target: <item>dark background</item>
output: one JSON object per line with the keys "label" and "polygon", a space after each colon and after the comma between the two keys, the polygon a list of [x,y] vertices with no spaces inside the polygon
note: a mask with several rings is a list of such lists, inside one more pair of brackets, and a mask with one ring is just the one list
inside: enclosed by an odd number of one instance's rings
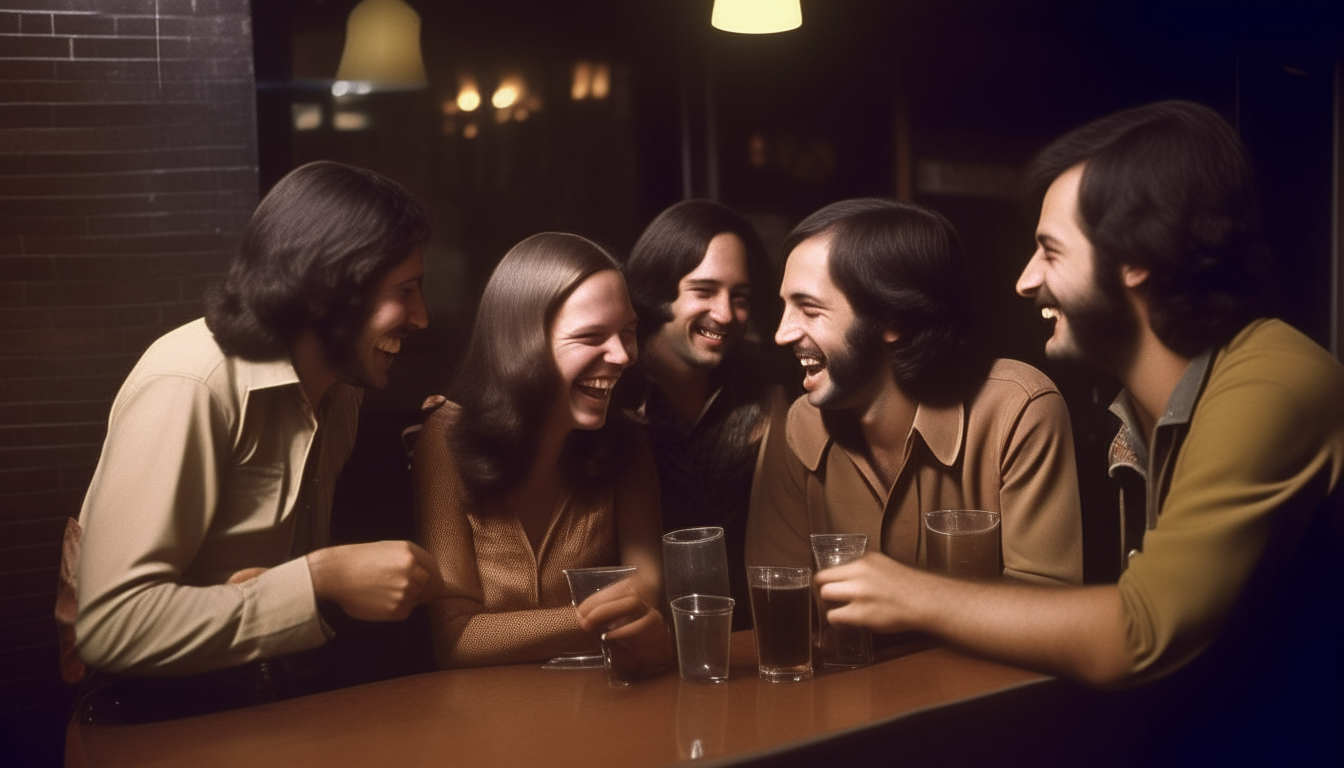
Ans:
{"label": "dark background", "polygon": [[[1038,364],[1062,385],[1073,415],[1083,487],[1088,581],[1114,578],[1115,515],[1101,460],[1112,429],[1103,411],[1115,384],[1047,365],[1040,354],[1043,331],[1029,302],[1013,296],[1012,285],[1031,250],[1035,214],[1017,200],[1018,176],[1030,155],[1063,131],[1111,111],[1164,98],[1190,98],[1215,108],[1239,128],[1255,164],[1287,319],[1328,347],[1338,330],[1336,252],[1339,76],[1344,11],[1341,3],[899,0],[803,0],[804,27],[772,36],[738,36],[709,28],[710,0],[597,0],[481,3],[409,1],[420,13],[428,89],[336,99],[330,92],[352,0],[9,0],[0,4],[0,763],[57,762],[69,693],[57,676],[52,606],[63,520],[76,515],[98,455],[111,399],[140,352],[159,334],[199,314],[201,292],[222,272],[257,197],[293,166],[322,157],[364,165],[401,181],[427,203],[436,221],[426,259],[431,328],[407,343],[388,390],[368,394],[355,454],[343,477],[333,534],[344,540],[410,536],[409,481],[397,433],[417,418],[417,403],[454,376],[481,286],[508,246],[539,230],[577,231],[623,255],[653,215],[685,196],[712,196],[752,217],[772,246],[809,211],[846,196],[895,195],[937,208],[958,226],[975,269],[973,291],[995,352]],[[418,670],[428,662],[423,616],[402,625],[344,625],[331,651],[347,662],[349,682]],[[525,119],[498,120],[487,101],[499,78],[521,74],[535,100]],[[572,70],[579,60],[608,66],[612,85],[606,99],[571,99]],[[476,79],[487,105],[471,114],[444,112],[464,75]],[[366,130],[335,130],[335,112],[362,114]],[[296,130],[295,109],[320,112],[318,128]]]}

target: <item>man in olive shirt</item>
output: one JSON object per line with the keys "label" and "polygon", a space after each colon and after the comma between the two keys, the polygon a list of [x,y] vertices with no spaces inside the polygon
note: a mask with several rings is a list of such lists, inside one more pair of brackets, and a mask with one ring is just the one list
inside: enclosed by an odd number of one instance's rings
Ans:
{"label": "man in olive shirt", "polygon": [[787,261],[780,293],[786,307],[775,341],[791,348],[804,368],[804,395],[788,410],[786,436],[772,429],[753,497],[747,537],[747,563],[767,565],[811,565],[810,533],[866,533],[870,550],[911,566],[924,562],[922,515],[940,509],[979,509],[1001,513],[1001,572],[1010,579],[1041,583],[1080,583],[1082,578],[1081,518],[1069,417],[1061,394],[1042,373],[1018,361],[991,360],[981,352],[973,331],[967,276],[956,231],[941,215],[914,205],[881,199],[858,199],[828,205],[799,224],[786,240]]}
{"label": "man in olive shirt", "polygon": [[82,544],[77,566],[76,649],[92,671],[79,711],[85,720],[106,722],[151,719],[261,700],[276,696],[280,671],[261,662],[319,646],[329,635],[316,603],[328,599],[356,619],[396,620],[436,593],[436,569],[426,552],[408,541],[328,547],[328,528],[335,480],[353,445],[362,387],[385,387],[388,368],[406,335],[428,324],[420,289],[428,225],[424,211],[399,185],[372,172],[335,163],[313,163],[288,174],[261,202],[244,233],[238,256],[222,285],[207,298],[207,316],[168,333],[153,344],[132,371],[113,404],[106,441],[81,512]]}
{"label": "man in olive shirt", "polygon": [[1164,102],[1125,111],[1075,130],[1044,150],[1032,168],[1043,197],[1035,252],[1016,286],[1055,325],[1045,351],[1053,358],[1078,361],[1119,378],[1126,388],[1115,404],[1123,425],[1111,452],[1115,472],[1139,472],[1141,483],[1125,492],[1126,569],[1116,585],[1045,591],[1024,586],[958,583],[873,557],[817,575],[823,598],[847,604],[830,612],[830,620],[890,630],[927,630],[970,650],[1103,686],[1130,685],[1165,677],[1149,688],[1102,698],[1104,703],[1124,702],[1110,737],[1116,745],[1148,739],[1140,760],[1292,761],[1340,756],[1341,490],[1344,467],[1344,366],[1294,328],[1262,317],[1268,263],[1244,149],[1230,125],[1208,108],[1186,102]]}

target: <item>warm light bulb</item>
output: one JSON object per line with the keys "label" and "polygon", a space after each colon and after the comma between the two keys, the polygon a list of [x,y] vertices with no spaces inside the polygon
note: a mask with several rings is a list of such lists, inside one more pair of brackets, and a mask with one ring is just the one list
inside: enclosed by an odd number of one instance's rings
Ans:
{"label": "warm light bulb", "polygon": [[497,89],[492,96],[491,102],[494,107],[498,109],[505,109],[511,106],[517,101],[518,95],[517,91],[514,87],[505,85]]}
{"label": "warm light bulb", "polygon": [[724,31],[749,34],[764,34],[782,32],[798,28],[803,24],[799,0],[715,0],[711,18],[711,26]]}
{"label": "warm light bulb", "polygon": [[514,77],[504,78],[491,96],[491,103],[496,109],[505,110],[517,103],[523,94],[524,86],[520,78]]}
{"label": "warm light bulb", "polygon": [[465,112],[471,112],[477,109],[481,104],[481,97],[476,85],[472,82],[464,82],[459,91],[456,101],[458,108]]}

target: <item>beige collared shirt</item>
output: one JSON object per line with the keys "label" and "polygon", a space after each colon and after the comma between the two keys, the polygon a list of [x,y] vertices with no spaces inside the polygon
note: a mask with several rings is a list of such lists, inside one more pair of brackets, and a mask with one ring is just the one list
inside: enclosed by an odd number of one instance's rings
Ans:
{"label": "beige collared shirt", "polygon": [[[165,334],[148,349],[124,383],[112,407],[107,438],[80,515],[84,536],[78,571],[77,645],[81,658],[99,670],[146,676],[173,676],[199,673],[314,647],[325,640],[304,552],[326,545],[334,482],[354,443],[361,390],[342,384],[332,385],[315,415],[288,360],[253,362],[224,355],[201,319]],[[270,569],[239,586],[226,583],[231,574],[251,566]]]}
{"label": "beige collared shirt", "polygon": [[982,388],[967,402],[939,408],[921,404],[917,409],[901,469],[890,488],[883,488],[866,457],[837,443],[827,431],[820,411],[801,398],[789,409],[786,437],[771,432],[751,504],[746,554],[748,564],[811,565],[810,533],[865,532],[871,545],[881,541],[881,551],[904,564],[923,564],[922,514],[933,510],[969,508],[1001,512],[1001,560],[1007,577],[1040,583],[1082,583],[1082,529],[1070,419],[1063,398],[1050,380],[1031,366],[1011,360],[996,360]]}

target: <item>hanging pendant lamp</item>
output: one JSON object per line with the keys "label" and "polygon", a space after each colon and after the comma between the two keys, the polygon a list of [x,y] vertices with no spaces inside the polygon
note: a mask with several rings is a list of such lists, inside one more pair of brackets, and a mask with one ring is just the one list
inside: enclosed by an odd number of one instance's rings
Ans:
{"label": "hanging pendant lamp", "polygon": [[711,18],[711,26],[724,31],[749,34],[765,34],[783,32],[798,28],[802,23],[800,0],[715,0]]}
{"label": "hanging pendant lamp", "polygon": [[409,90],[427,87],[427,80],[420,47],[420,17],[414,9],[402,0],[363,0],[349,13],[345,45],[336,76],[337,81],[362,84],[358,92],[373,90]]}

